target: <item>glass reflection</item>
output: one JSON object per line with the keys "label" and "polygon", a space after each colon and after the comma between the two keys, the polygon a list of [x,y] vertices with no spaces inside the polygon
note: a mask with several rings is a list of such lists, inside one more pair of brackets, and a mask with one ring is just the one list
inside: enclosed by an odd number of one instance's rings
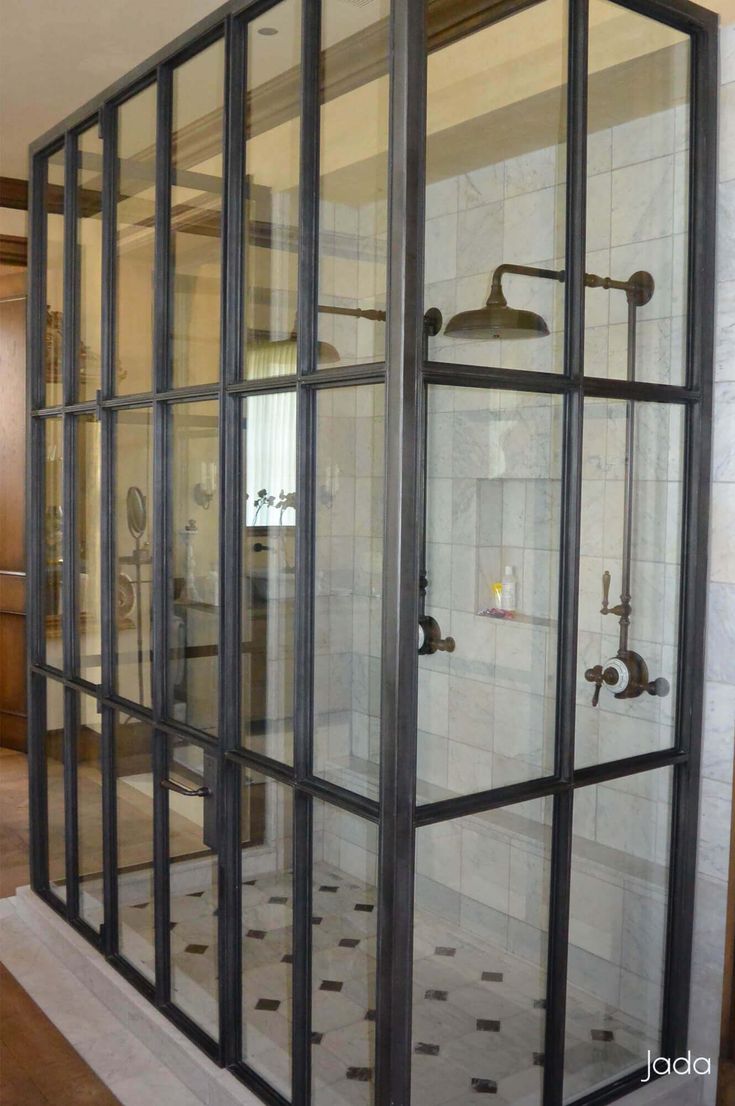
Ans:
{"label": "glass reflection", "polygon": [[430,386],[428,391],[424,573],[426,582],[424,614],[435,619],[443,636],[454,639],[454,651],[425,652],[419,657],[418,784],[420,800],[430,801],[540,777],[553,772],[556,694],[561,478],[562,401],[557,397],[494,390]]}
{"label": "glass reflection", "polygon": [[382,552],[383,540],[384,394],[382,384],[319,390],[317,394],[315,595],[314,602],[314,772],[345,787],[377,797],[379,761]]}
{"label": "glass reflection", "polygon": [[378,826],[321,801],[314,801],[312,960],[312,1100],[315,1106],[370,1106],[374,1103],[377,918],[377,874]]}
{"label": "glass reflection", "polygon": [[78,696],[79,722],[76,745],[78,860],[79,884],[79,916],[98,933],[104,919],[103,874],[102,781],[101,745],[102,735],[102,716],[98,712],[96,699],[82,693]]}
{"label": "glass reflection", "polygon": [[168,778],[189,789],[207,788],[208,794],[202,797],[184,795],[167,790],[169,819],[171,996],[173,1002],[216,1040],[218,1036],[217,925],[218,883],[217,871],[216,758],[198,746],[181,738],[168,738]]}
{"label": "glass reflection", "polygon": [[674,743],[681,547],[684,430],[683,411],[679,406],[586,399],[583,450],[578,665],[575,756],[578,767],[671,747]]}
{"label": "glass reflection", "polygon": [[222,158],[224,75],[224,41],[219,40],[173,71],[171,229],[171,278],[173,283],[171,349],[173,387],[215,381],[219,375],[221,264]]}
{"label": "glass reflection", "polygon": [[498,1096],[490,1101],[540,1106],[542,1095],[551,849],[552,801],[544,799],[418,829],[417,838],[415,899],[412,1100],[443,1106],[469,1106],[481,1094]]}
{"label": "glass reflection", "polygon": [[79,344],[77,352],[76,381],[78,400],[84,401],[93,399],[101,383],[100,368],[101,358],[102,226],[101,204],[103,144],[96,125],[79,135],[78,145],[77,197],[78,213],[77,236],[77,251],[79,272],[78,307]]}
{"label": "glass reflection", "polygon": [[567,5],[565,0],[548,0],[501,20],[494,5],[486,4],[472,34],[448,38],[439,9],[427,4],[428,67],[426,145],[425,308],[439,307],[444,317],[444,330],[428,341],[431,360],[556,372],[562,371],[564,312],[567,40]]}
{"label": "glass reflection", "polygon": [[388,109],[388,0],[345,6],[342,0],[326,0],[322,7],[321,50],[320,176],[318,362],[324,365],[338,363],[345,365],[383,360],[385,347]]}
{"label": "glass reflection", "polygon": [[117,874],[119,928],[118,938],[120,954],[152,983],[155,979],[154,893],[153,870],[153,801],[154,783],[152,759],[153,730],[149,724],[119,712],[115,717],[114,745],[115,755]]}
{"label": "glass reflection", "polygon": [[147,408],[116,412],[115,418],[115,535],[117,574],[117,598],[115,606],[115,684],[118,694],[147,707],[151,706],[151,600],[152,574],[152,411]]}
{"label": "glass reflection", "polygon": [[45,733],[44,739],[46,806],[48,830],[48,878],[51,889],[61,900],[66,901],[66,856],[65,852],[66,834],[65,826],[64,711],[64,687],[53,680],[45,680],[46,702]]}
{"label": "glass reflection", "polygon": [[241,792],[243,1000],[243,1059],[289,1099],[291,1090],[292,958],[293,960],[292,789],[254,772],[243,771]]}
{"label": "glass reflection", "polygon": [[76,539],[77,593],[77,629],[79,653],[79,676],[94,683],[99,683],[101,678],[100,571],[100,425],[95,415],[79,415],[76,424],[76,446],[75,495],[77,535]]}
{"label": "glass reflection", "polygon": [[[295,336],[298,272],[298,188],[300,164],[300,133],[299,74],[301,42],[301,0],[283,0],[249,23],[246,68],[247,80],[245,158],[247,171],[245,217],[245,321],[247,340],[244,373],[250,379],[296,373],[296,343]],[[278,111],[274,111],[274,89],[278,89]]]}
{"label": "glass reflection", "polygon": [[63,532],[64,528],[62,487],[64,454],[63,439],[63,420],[59,415],[43,420],[44,442],[44,626],[44,660],[48,665],[63,669],[62,642],[62,613],[64,599],[62,585],[63,555]]}
{"label": "glass reflection", "polygon": [[649,1050],[654,1057],[660,1055],[667,905],[672,772],[669,768],[575,790],[574,803],[564,1091],[566,1097],[575,1097],[647,1063]]}
{"label": "glass reflection", "polygon": [[62,371],[62,354],[64,321],[63,314],[64,218],[63,214],[65,181],[64,152],[62,148],[50,155],[47,161],[47,178],[44,196],[45,224],[45,275],[46,325],[44,345],[45,389],[44,406],[59,405],[63,400]]}
{"label": "glass reflection", "polygon": [[218,693],[219,612],[220,595],[219,590],[218,407],[216,400],[173,405],[171,412],[172,458],[172,522],[171,605],[169,611],[169,712],[174,719],[213,733],[217,731]]}
{"label": "glass reflection", "polygon": [[293,709],[296,495],[296,393],[289,392],[249,397],[243,403],[244,498],[242,668],[243,692],[243,744],[281,761],[293,762]]}
{"label": "glass reflection", "polygon": [[115,378],[115,392],[127,394],[150,391],[152,384],[154,280],[156,89],[154,83],[119,106],[117,117],[116,281]]}
{"label": "glass reflection", "polygon": [[623,378],[629,375],[629,351],[632,343],[636,356],[635,377],[640,380],[676,384],[684,384],[686,347],[685,321],[688,250],[690,36],[605,0],[594,0],[590,3],[587,216],[587,269],[623,280],[642,270],[652,277],[653,295],[638,308],[636,334],[628,337],[626,296],[620,291],[587,290],[585,308],[585,372],[593,376]]}

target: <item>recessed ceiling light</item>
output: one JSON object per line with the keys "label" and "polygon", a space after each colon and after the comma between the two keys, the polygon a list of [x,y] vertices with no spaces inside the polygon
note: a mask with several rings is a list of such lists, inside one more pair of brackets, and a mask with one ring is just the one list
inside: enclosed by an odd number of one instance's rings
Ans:
{"label": "recessed ceiling light", "polygon": [[266,36],[272,36],[277,34],[278,32],[277,28],[266,26],[258,29],[258,34]]}

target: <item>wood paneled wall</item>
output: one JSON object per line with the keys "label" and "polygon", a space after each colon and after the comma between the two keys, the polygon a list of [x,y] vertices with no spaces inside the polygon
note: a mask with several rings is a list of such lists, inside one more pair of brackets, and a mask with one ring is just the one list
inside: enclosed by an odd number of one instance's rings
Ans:
{"label": "wood paneled wall", "polygon": [[25,604],[24,494],[25,490],[25,359],[26,273],[19,272],[0,276],[0,746],[22,750],[26,749]]}

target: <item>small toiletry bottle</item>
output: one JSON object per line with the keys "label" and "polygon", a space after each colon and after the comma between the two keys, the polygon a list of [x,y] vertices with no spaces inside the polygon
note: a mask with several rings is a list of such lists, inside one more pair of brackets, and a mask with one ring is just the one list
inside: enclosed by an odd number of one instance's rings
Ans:
{"label": "small toiletry bottle", "polygon": [[517,603],[517,578],[515,574],[513,565],[505,565],[502,583],[501,603],[501,607],[504,611],[515,612]]}
{"label": "small toiletry bottle", "polygon": [[502,609],[502,593],[503,587],[502,582],[498,581],[492,584],[492,590],[494,605],[497,609]]}

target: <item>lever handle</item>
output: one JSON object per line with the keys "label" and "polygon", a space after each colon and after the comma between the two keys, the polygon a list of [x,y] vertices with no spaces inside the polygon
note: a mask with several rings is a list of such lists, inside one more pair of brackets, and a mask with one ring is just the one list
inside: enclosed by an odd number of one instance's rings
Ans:
{"label": "lever handle", "polygon": [[593,694],[592,705],[594,708],[598,705],[601,687],[603,682],[603,670],[602,665],[596,665],[585,672],[585,679],[589,682],[593,682],[596,686]]}
{"label": "lever handle", "polygon": [[431,616],[420,616],[419,621],[419,654],[430,655],[438,651],[453,652],[456,647],[456,642],[452,636],[443,637],[438,622]]}
{"label": "lever handle", "polygon": [[210,788],[206,786],[201,786],[197,788],[189,788],[170,779],[167,778],[162,780],[160,786],[165,789],[169,790],[188,797],[209,797],[212,793]]}
{"label": "lever handle", "polygon": [[607,613],[609,605],[609,592],[611,580],[611,575],[609,571],[605,570],[602,575],[602,584],[603,592],[601,613]]}

